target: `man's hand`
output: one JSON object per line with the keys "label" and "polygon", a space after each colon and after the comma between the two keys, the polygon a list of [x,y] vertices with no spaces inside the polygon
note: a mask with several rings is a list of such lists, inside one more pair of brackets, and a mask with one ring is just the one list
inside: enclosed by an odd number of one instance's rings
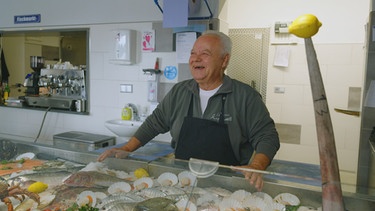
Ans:
{"label": "man's hand", "polygon": [[[249,171],[242,171],[243,175],[244,175],[245,179],[247,179],[251,185],[252,185],[258,190],[256,191],[261,191],[263,187],[264,182],[263,181],[263,175],[260,173],[253,172]],[[246,168],[253,169],[248,166],[241,166],[242,168]]]}
{"label": "man's hand", "polygon": [[[246,166],[241,166],[242,168],[246,168],[258,170],[266,170],[266,169],[270,163],[270,159],[265,155],[263,154],[257,153],[252,160],[251,164]],[[249,171],[242,171],[245,177],[249,182],[252,185],[259,191],[261,191],[263,187],[264,182],[263,181],[263,174]]]}
{"label": "man's hand", "polygon": [[109,149],[104,152],[98,157],[97,161],[100,162],[104,160],[108,157],[110,157],[112,156],[116,158],[125,158],[130,154],[128,153],[132,152],[137,149],[141,146],[141,142],[136,138],[135,137],[131,137],[125,145],[120,148],[115,148]]}
{"label": "man's hand", "polygon": [[124,150],[119,148],[111,148],[113,149],[109,149],[105,151],[98,157],[97,161],[100,162],[104,160],[108,157],[122,158],[126,158],[129,154],[130,152]]}

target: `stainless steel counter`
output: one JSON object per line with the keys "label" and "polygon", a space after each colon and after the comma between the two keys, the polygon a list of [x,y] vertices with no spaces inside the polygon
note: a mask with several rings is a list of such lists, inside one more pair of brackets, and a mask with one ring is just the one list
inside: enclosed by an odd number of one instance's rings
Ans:
{"label": "stainless steel counter", "polygon": [[[297,195],[300,199],[302,204],[317,207],[321,207],[321,188],[317,186],[307,183],[291,181],[286,178],[279,177],[278,179],[265,177],[265,184],[262,191],[274,196],[278,194],[287,192]],[[146,161],[130,159],[119,159],[109,158],[104,161],[109,168],[130,172],[141,167],[147,169],[151,176],[156,177],[165,172],[179,173],[184,170],[189,170],[188,162],[184,161],[176,160],[163,157],[159,159],[151,161]],[[95,162],[99,153],[97,152],[77,152],[61,149],[56,149],[51,146],[34,143],[28,143],[12,140],[17,146],[18,153],[30,152],[34,152],[39,159],[60,159],[83,164],[87,164],[91,162]],[[231,191],[242,189],[252,192],[257,191],[244,179],[242,175],[227,169],[219,168],[217,172],[212,176],[208,178],[198,178],[198,187],[221,187]],[[343,193],[345,205],[347,210],[373,210],[375,206],[375,196],[345,192]]]}

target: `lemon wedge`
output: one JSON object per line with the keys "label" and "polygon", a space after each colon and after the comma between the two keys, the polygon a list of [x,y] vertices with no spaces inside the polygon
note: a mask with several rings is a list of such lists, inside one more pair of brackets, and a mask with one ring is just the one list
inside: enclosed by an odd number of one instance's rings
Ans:
{"label": "lemon wedge", "polygon": [[36,193],[40,193],[44,191],[48,188],[48,185],[42,182],[36,182],[32,184],[26,189],[30,192]]}
{"label": "lemon wedge", "polygon": [[139,179],[140,178],[145,177],[149,177],[149,173],[143,168],[139,168],[135,170],[134,173],[135,177]]}
{"label": "lemon wedge", "polygon": [[317,18],[317,17],[311,14],[306,14],[300,16],[292,22],[292,24],[288,27],[289,33],[296,35],[298,37],[303,38],[307,38],[311,37],[317,33],[322,24]]}

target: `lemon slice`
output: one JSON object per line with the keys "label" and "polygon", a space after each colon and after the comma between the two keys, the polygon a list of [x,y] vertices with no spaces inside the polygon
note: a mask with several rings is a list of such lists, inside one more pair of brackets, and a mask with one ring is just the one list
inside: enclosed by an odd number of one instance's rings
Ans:
{"label": "lemon slice", "polygon": [[322,26],[322,24],[317,18],[317,17],[311,14],[306,14],[300,16],[292,22],[292,24],[288,27],[289,33],[296,35],[297,37],[304,38],[309,38],[316,34],[321,26]]}
{"label": "lemon slice", "polygon": [[135,177],[138,179],[144,177],[149,177],[149,173],[143,168],[139,168],[135,170],[134,173]]}
{"label": "lemon slice", "polygon": [[48,185],[42,182],[36,182],[32,184],[26,189],[30,192],[36,193],[40,193],[44,191],[48,188]]}

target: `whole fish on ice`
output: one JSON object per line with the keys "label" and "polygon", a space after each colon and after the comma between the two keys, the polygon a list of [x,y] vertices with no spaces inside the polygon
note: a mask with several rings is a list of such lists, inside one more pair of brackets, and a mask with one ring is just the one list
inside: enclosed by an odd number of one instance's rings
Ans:
{"label": "whole fish on ice", "polygon": [[73,187],[108,187],[114,183],[117,182],[123,182],[124,180],[117,177],[95,171],[80,171],[75,173],[74,173],[66,179],[63,183],[68,186]]}
{"label": "whole fish on ice", "polygon": [[19,176],[12,177],[7,179],[8,184],[12,186],[18,185],[23,188],[26,188],[31,184],[37,181],[44,182],[42,183],[48,184],[49,187],[52,187],[61,185],[62,183],[68,176],[72,174],[72,172],[61,170],[63,171],[49,172],[36,172],[28,174],[24,174]]}

